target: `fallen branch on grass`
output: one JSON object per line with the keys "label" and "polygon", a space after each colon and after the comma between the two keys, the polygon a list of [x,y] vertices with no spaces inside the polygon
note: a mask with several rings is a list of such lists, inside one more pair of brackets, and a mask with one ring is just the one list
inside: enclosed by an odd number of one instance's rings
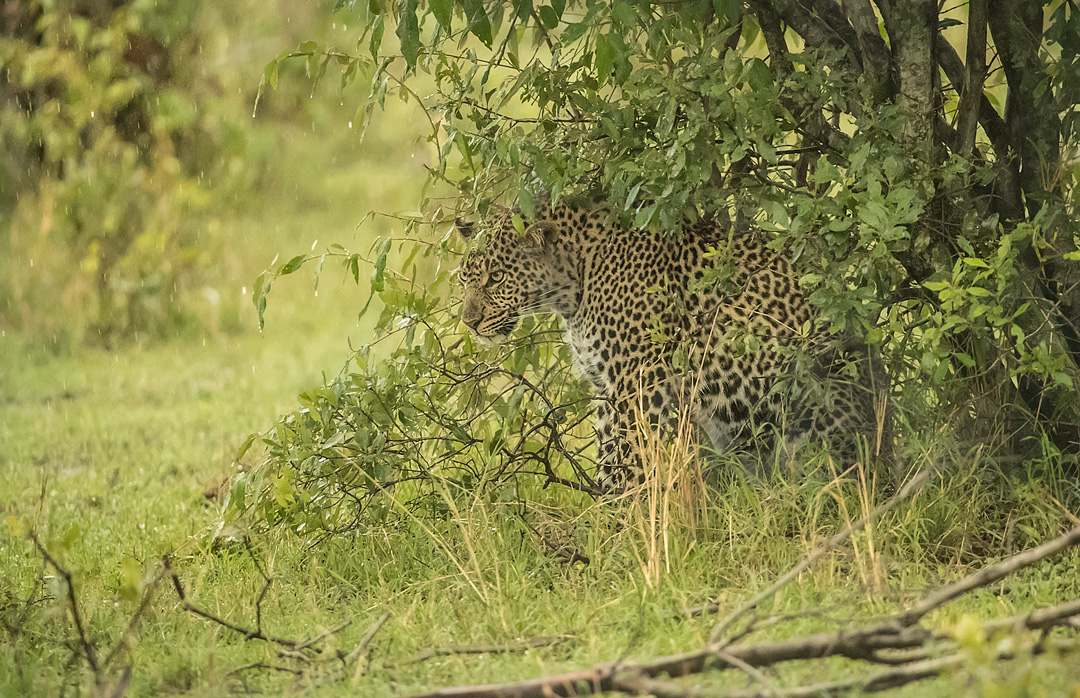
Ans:
{"label": "fallen branch on grass", "polygon": [[573,638],[573,635],[566,634],[562,635],[538,637],[502,644],[484,644],[439,648],[431,648],[425,649],[395,664],[384,664],[385,668],[423,662],[436,657],[458,655],[497,654],[520,652],[544,647],[548,647],[565,642]]}
{"label": "fallen branch on grass", "polygon": [[[240,635],[244,641],[258,640],[281,646],[277,657],[309,661],[315,657],[323,654],[323,648],[316,646],[326,639],[341,632],[353,624],[351,620],[311,638],[301,640],[269,635],[262,630],[262,605],[272,580],[263,571],[261,566],[256,563],[259,570],[265,581],[256,602],[256,624],[253,629],[226,620],[192,603],[188,598],[178,573],[171,563],[169,556],[163,558],[164,572],[169,576],[180,601],[180,607],[186,611],[222,626]],[[388,618],[390,614],[385,614],[369,630],[356,649],[348,653],[337,649],[333,656],[346,664],[355,659],[367,646],[376,632]],[[240,669],[264,668],[280,670],[279,667],[260,665],[248,665]]]}
{"label": "fallen branch on grass", "polygon": [[[658,658],[646,662],[603,664],[587,669],[511,684],[454,687],[424,694],[415,698],[541,698],[581,696],[606,692],[619,692],[634,695],[645,693],[668,698],[708,697],[743,698],[772,695],[788,698],[822,695],[839,695],[854,691],[875,692],[936,676],[960,663],[962,658],[949,636],[916,626],[923,617],[960,596],[993,583],[1033,563],[1080,544],[1080,526],[1050,542],[1018,554],[984,568],[947,587],[927,595],[907,611],[886,618],[867,628],[814,634],[771,643],[755,644],[727,644],[713,641],[701,650]],[[785,689],[731,692],[692,691],[663,678],[685,677],[709,671],[744,671],[793,661],[818,659],[826,657],[839,657],[891,666],[889,670],[849,680]],[[1014,629],[1032,631],[1068,625],[1080,618],[1080,598],[1063,604],[982,624],[984,630]],[[1024,641],[1018,649],[1035,655],[1053,646],[1043,641]],[[998,658],[1003,661],[1016,656],[1017,648],[999,651]],[[1072,642],[1065,649],[1076,648]]]}

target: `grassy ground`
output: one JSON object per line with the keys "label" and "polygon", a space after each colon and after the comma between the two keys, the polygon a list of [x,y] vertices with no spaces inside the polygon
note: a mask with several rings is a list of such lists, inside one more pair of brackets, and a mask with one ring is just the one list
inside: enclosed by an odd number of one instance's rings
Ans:
{"label": "grassy ground", "polygon": [[[129,695],[402,695],[443,685],[517,680],[619,659],[640,659],[702,647],[719,615],[687,619],[680,610],[713,598],[725,613],[796,563],[824,538],[879,499],[854,485],[838,487],[822,474],[797,483],[717,484],[705,509],[674,505],[671,521],[660,530],[632,507],[591,505],[567,493],[543,492],[525,502],[479,502],[436,524],[417,520],[313,544],[296,536],[216,530],[221,491],[240,441],[294,406],[297,391],[322,382],[370,332],[355,321],[366,294],[328,265],[315,297],[306,271],[281,280],[271,296],[265,333],[256,332],[249,280],[279,251],[283,257],[335,242],[363,249],[352,227],[369,208],[405,210],[413,201],[422,173],[387,144],[363,150],[305,132],[282,133],[283,178],[252,213],[224,222],[235,229],[247,288],[237,288],[243,331],[107,352],[86,350],[70,357],[48,357],[18,335],[0,338],[0,679],[0,696],[92,693],[95,683],[114,687],[131,666]],[[921,462],[949,466],[947,477],[855,538],[853,547],[821,562],[765,604],[765,612],[797,616],[752,636],[755,640],[830,629],[900,608],[985,562],[1052,537],[1070,523],[1057,491],[1033,479],[1019,484],[987,476],[985,463],[938,450]],[[904,695],[1080,695],[1080,654],[1000,664],[987,658],[998,640],[961,632],[969,659],[965,670],[905,691]],[[927,625],[948,629],[1080,596],[1076,553],[1036,566],[933,615]],[[324,657],[353,650],[381,617],[389,615],[358,662],[323,659],[305,663],[280,654],[280,646],[245,636],[183,609],[171,582],[158,576],[167,553],[192,604],[235,625],[300,640],[349,625],[319,642]],[[70,590],[101,669],[99,677],[72,650],[79,644],[66,582],[27,537],[32,531],[74,582]],[[481,644],[520,650],[424,657],[426,650]],[[804,667],[769,676],[777,682],[823,680],[820,668]],[[516,644],[533,638],[559,638],[546,646],[523,649]],[[833,661],[832,676],[851,674],[861,668]],[[751,679],[735,674],[726,684],[745,688]],[[566,561],[571,548],[588,558],[588,563]]]}

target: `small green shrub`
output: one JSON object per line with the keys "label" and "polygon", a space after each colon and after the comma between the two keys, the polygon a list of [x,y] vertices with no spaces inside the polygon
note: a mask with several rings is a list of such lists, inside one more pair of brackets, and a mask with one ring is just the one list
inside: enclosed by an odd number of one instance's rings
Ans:
{"label": "small green shrub", "polygon": [[[420,508],[437,517],[447,514],[446,493],[473,498],[479,491],[495,499],[514,499],[531,482],[537,485],[579,483],[587,489],[589,462],[580,452],[578,438],[587,434],[588,390],[571,375],[566,347],[549,341],[556,330],[548,323],[525,320],[523,340],[506,346],[482,348],[471,336],[457,337],[456,316],[448,311],[445,298],[452,276],[436,259],[421,259],[408,277],[385,269],[390,243],[385,240],[370,285],[384,305],[377,324],[381,339],[356,351],[337,377],[298,396],[300,407],[264,432],[250,437],[241,449],[241,459],[255,441],[266,448],[266,456],[257,466],[234,477],[225,510],[227,517],[247,516],[254,522],[313,534],[344,531],[396,515],[398,507]],[[306,260],[321,265],[327,255],[299,256],[260,278],[254,299],[261,312],[274,278],[297,270]],[[360,256],[343,251],[336,253],[358,276]]]}

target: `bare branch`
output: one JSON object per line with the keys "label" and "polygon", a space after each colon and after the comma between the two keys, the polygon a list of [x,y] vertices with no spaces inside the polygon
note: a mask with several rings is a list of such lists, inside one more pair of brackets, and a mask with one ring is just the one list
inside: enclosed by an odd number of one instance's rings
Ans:
{"label": "bare branch", "polygon": [[[1009,138],[1004,119],[1000,116],[984,93],[980,96],[979,122],[997,153],[1004,153],[1008,151]],[[963,93],[966,78],[966,69],[962,60],[954,47],[939,33],[935,40],[936,57],[939,64],[958,93]]]}
{"label": "bare branch", "polygon": [[891,10],[885,14],[885,23],[892,46],[892,52],[899,78],[898,106],[906,113],[908,119],[904,132],[905,140],[913,149],[926,151],[923,160],[930,163],[930,148],[932,143],[934,116],[936,112],[934,40],[937,35],[937,0],[906,0],[892,5]]}
{"label": "bare branch", "polygon": [[[187,599],[186,594],[177,572],[172,566],[167,555],[163,561],[167,573],[180,600],[181,608],[240,634],[245,641],[254,640],[260,640],[279,645],[294,653],[304,649],[311,649],[312,640],[296,640],[268,635],[261,630],[261,612],[259,612],[259,625],[254,629],[244,627],[225,620],[193,604]],[[267,580],[259,597],[260,605],[269,582]],[[338,630],[344,629],[348,624],[341,626]],[[313,650],[317,653],[322,650]]]}
{"label": "bare branch", "polygon": [[882,102],[892,98],[897,88],[891,55],[879,31],[878,18],[869,0],[842,0],[843,9],[855,33],[862,58],[863,68],[874,86],[873,91],[875,97]]}
{"label": "bare branch", "polygon": [[928,613],[950,601],[974,589],[987,586],[1033,563],[1051,556],[1067,548],[1080,544],[1080,526],[1057,539],[1010,557],[1000,562],[981,569],[956,583],[938,591],[925,598],[909,610],[897,616],[897,621],[905,627],[913,625]]}
{"label": "bare branch", "polygon": [[[793,95],[789,91],[781,90],[780,97],[783,106],[792,113],[801,130],[810,141],[837,152],[842,152],[850,140],[848,136],[827,121],[822,113],[812,107],[813,100],[804,95]],[[767,0],[751,0],[748,4],[756,16],[768,48],[773,69],[781,82],[794,71],[781,24],[781,17]]]}
{"label": "bare branch", "polygon": [[523,651],[556,645],[572,639],[574,635],[557,635],[531,638],[519,641],[502,644],[484,644],[439,648],[429,648],[421,651],[395,664],[386,664],[387,667],[418,663],[442,656],[486,654],[503,654]]}
{"label": "bare branch", "polygon": [[974,149],[975,139],[981,106],[986,69],[987,0],[970,0],[969,5],[968,33],[966,54],[967,74],[960,94],[957,125],[960,154],[965,159],[970,157]]}
{"label": "bare branch", "polygon": [[77,635],[77,644],[96,677],[99,681],[101,666],[98,661],[97,654],[91,637],[82,619],[77,601],[72,574],[58,563],[40,541],[36,535],[32,533],[30,539],[48,564],[52,566],[65,581],[67,598]]}

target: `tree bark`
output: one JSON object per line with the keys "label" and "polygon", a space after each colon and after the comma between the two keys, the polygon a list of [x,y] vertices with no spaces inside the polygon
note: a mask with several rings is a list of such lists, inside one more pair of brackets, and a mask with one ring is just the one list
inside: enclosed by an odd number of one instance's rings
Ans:
{"label": "tree bark", "polygon": [[855,33],[861,55],[864,72],[872,86],[872,94],[878,103],[889,101],[895,96],[898,86],[891,55],[878,29],[878,18],[869,0],[843,0],[843,10]]}
{"label": "tree bark", "polygon": [[892,42],[892,52],[899,76],[899,91],[897,103],[906,115],[908,120],[904,130],[904,140],[915,149],[913,159],[931,163],[934,119],[937,103],[935,84],[936,63],[935,38],[937,31],[937,5],[935,0],[906,0],[894,3],[884,17],[887,31]]}

